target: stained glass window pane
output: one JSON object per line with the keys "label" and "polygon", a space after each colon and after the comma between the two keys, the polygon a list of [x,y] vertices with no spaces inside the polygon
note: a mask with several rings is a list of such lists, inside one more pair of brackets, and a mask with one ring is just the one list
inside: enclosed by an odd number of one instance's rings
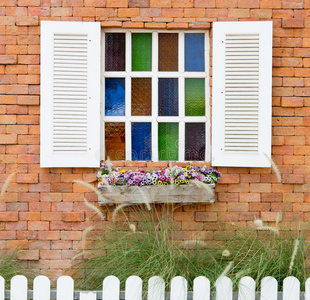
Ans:
{"label": "stained glass window pane", "polygon": [[159,58],[158,56],[159,62],[158,60],[159,66],[159,71],[178,71],[178,34],[176,33],[159,33],[158,37],[159,39]]}
{"label": "stained glass window pane", "polygon": [[200,161],[204,161],[205,159],[205,123],[186,123],[185,126],[185,160],[190,161],[196,160]]}
{"label": "stained glass window pane", "polygon": [[151,71],[152,69],[152,34],[150,33],[133,33],[132,36],[132,71]]}
{"label": "stained glass window pane", "polygon": [[125,114],[125,79],[123,78],[106,78],[105,81],[105,115],[108,116],[124,116]]}
{"label": "stained glass window pane", "polygon": [[151,123],[147,122],[133,122],[132,125],[132,160],[151,160]]}
{"label": "stained glass window pane", "polygon": [[186,78],[185,81],[185,115],[188,116],[205,116],[205,79],[203,78]]}
{"label": "stained glass window pane", "polygon": [[202,33],[186,33],[185,36],[185,71],[205,71],[205,67],[204,44],[204,34]]}
{"label": "stained glass window pane", "polygon": [[178,116],[178,78],[159,78],[158,89],[158,115],[161,116]]}
{"label": "stained glass window pane", "polygon": [[132,115],[135,116],[150,116],[151,114],[152,98],[152,79],[150,78],[132,78],[132,87],[131,94],[132,100],[131,98]]}
{"label": "stained glass window pane", "polygon": [[125,71],[125,33],[106,33],[105,36],[105,70],[108,71]]}
{"label": "stained glass window pane", "polygon": [[177,161],[178,159],[178,132],[179,124],[177,123],[158,123],[158,150],[159,160],[170,161]]}
{"label": "stained glass window pane", "polygon": [[125,160],[125,123],[106,122],[105,125],[105,159],[108,159],[108,157],[112,160]]}

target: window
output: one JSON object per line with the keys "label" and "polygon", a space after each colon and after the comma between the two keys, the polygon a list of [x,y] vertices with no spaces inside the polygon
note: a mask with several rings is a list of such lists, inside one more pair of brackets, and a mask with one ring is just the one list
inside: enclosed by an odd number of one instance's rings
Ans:
{"label": "window", "polygon": [[210,120],[209,115],[208,32],[139,31],[101,30],[100,22],[69,22],[41,21],[41,136],[40,159],[41,167],[97,167],[107,154],[113,159],[178,161],[211,160],[212,166],[269,167],[270,163],[264,155],[271,156],[271,88],[272,44],[272,22],[214,22],[212,32],[212,108],[212,152],[210,156],[209,134]]}
{"label": "window", "polygon": [[124,32],[112,30],[103,32],[102,37],[104,54],[102,79],[103,87],[103,102],[102,106],[103,118],[105,158],[109,157],[113,160],[194,161],[209,161],[209,113],[208,66],[208,32],[138,31],[132,30]]}

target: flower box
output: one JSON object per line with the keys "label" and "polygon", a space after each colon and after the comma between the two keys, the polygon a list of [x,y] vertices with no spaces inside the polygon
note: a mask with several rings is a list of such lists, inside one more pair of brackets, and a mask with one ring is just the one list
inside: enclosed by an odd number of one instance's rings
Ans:
{"label": "flower box", "polygon": [[213,193],[208,192],[205,188],[191,184],[187,185],[171,185],[167,186],[153,185],[140,187],[136,186],[104,186],[99,188],[99,189],[106,201],[104,203],[99,200],[99,205],[104,205],[108,203],[145,203],[146,200],[150,203],[213,203],[215,200],[214,189],[215,191],[215,184],[207,184],[207,185]]}
{"label": "flower box", "polygon": [[111,166],[104,165],[97,174],[98,184],[98,188],[105,200],[99,198],[99,204],[102,205],[109,203],[201,203],[213,203],[215,200],[214,192],[215,186],[221,176],[219,172],[205,166],[204,167],[189,165],[184,168],[176,166],[163,168],[156,170],[148,170],[138,169],[134,171],[130,170],[123,170],[120,168],[114,168]]}

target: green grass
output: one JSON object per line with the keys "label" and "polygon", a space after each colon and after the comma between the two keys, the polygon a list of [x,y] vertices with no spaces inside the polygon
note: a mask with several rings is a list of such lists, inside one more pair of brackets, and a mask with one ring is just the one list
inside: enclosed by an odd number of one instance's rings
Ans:
{"label": "green grass", "polygon": [[[164,206],[163,211],[159,212],[155,210],[146,213],[144,206],[138,206],[135,213],[137,230],[133,230],[134,226],[127,217],[127,222],[117,222],[109,229],[92,231],[91,235],[94,241],[93,248],[87,251],[83,259],[76,264],[76,271],[74,275],[78,287],[82,289],[93,289],[98,290],[102,288],[102,280],[109,275],[115,275],[120,279],[123,290],[125,281],[130,275],[137,275],[145,282],[154,275],[162,277],[167,285],[167,290],[172,277],[180,275],[187,279],[191,289],[195,277],[203,275],[210,279],[212,285],[228,266],[232,266],[224,275],[230,276],[235,286],[243,276],[250,276],[256,280],[258,287],[262,278],[266,276],[272,276],[276,278],[281,286],[283,279],[289,276],[295,276],[300,280],[302,287],[308,275],[306,261],[307,244],[305,240],[305,232],[290,230],[281,225],[276,230],[266,227],[266,230],[257,230],[254,224],[252,228],[239,228],[229,235],[226,242],[221,241],[217,245],[193,239],[186,242],[182,241],[180,234],[181,229],[177,223],[173,221],[173,211],[172,206]],[[299,242],[293,266],[290,270],[296,238]],[[223,250],[228,254],[230,256],[223,256]]]}

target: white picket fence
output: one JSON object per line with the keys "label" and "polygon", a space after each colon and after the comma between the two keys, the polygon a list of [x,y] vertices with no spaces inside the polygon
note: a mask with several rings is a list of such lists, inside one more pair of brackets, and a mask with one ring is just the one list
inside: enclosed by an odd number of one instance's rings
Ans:
{"label": "white picket fence", "polygon": [[[129,300],[140,300],[144,299],[153,300],[190,300],[208,300],[212,299],[221,300],[253,300],[257,299],[264,300],[276,300],[281,298],[283,300],[310,300],[310,278],[306,281],[304,294],[300,292],[300,282],[294,277],[287,277],[283,283],[283,292],[278,293],[278,282],[272,277],[265,277],[261,283],[261,292],[256,292],[255,281],[250,277],[243,277],[239,284],[239,289],[237,293],[233,293],[233,287],[232,282],[229,278],[224,276],[219,278],[215,284],[215,293],[211,293],[210,288],[210,282],[207,278],[202,276],[198,277],[194,280],[193,292],[188,292],[186,279],[180,276],[178,276],[172,279],[170,293],[165,292],[165,284],[162,278],[155,276],[148,281],[147,294],[145,298],[142,295],[142,280],[136,276],[132,276],[127,279],[125,287],[125,292],[120,292],[120,283],[118,278],[114,276],[109,276],[104,279],[102,291],[74,291],[74,280],[68,276],[58,277],[56,291],[51,291],[50,282],[49,278],[43,276],[39,276],[34,279],[33,286],[33,291],[28,291],[28,286],[27,277],[18,274],[11,279],[11,287],[10,291],[5,291],[5,284],[4,280],[0,275],[0,300],[8,299],[15,300],[25,300],[29,299],[38,300],[72,300],[76,299],[85,300],[118,300],[122,299]],[[280,298],[277,297],[281,294]]]}

